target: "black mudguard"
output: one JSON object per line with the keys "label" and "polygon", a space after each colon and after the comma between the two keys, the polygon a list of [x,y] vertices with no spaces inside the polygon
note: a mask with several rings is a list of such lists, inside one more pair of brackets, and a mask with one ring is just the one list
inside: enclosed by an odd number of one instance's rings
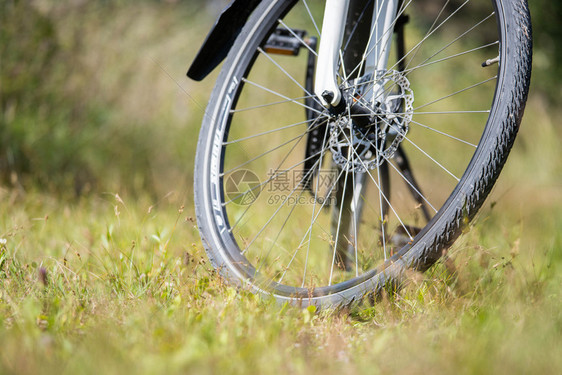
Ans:
{"label": "black mudguard", "polygon": [[187,72],[187,76],[197,81],[201,81],[223,61],[227,55],[250,15],[262,0],[233,0],[222,12],[218,18]]}

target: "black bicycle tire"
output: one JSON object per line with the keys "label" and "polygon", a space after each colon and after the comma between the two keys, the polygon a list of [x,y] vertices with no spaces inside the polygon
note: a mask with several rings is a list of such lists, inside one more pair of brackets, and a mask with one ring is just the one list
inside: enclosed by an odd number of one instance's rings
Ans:
{"label": "black bicycle tire", "polygon": [[[237,63],[244,58],[248,62],[251,57],[244,55],[244,47],[261,37],[255,33],[255,29],[265,17],[276,18],[295,1],[281,0],[270,0],[262,3],[250,19],[237,40],[222,69],[210,99],[199,137],[195,167],[195,204],[198,224],[203,244],[212,263],[225,278],[238,285],[247,285],[251,290],[274,295],[278,300],[303,305],[336,305],[349,304],[362,298],[367,294],[378,292],[387,282],[399,279],[405,270],[409,268],[424,271],[434,264],[459,235],[464,225],[474,217],[484,202],[500,173],[515,139],[524,110],[530,82],[532,49],[530,17],[526,0],[495,0],[500,33],[503,37],[501,45],[503,57],[497,83],[501,90],[496,90],[493,109],[483,134],[484,144],[479,145],[463,177],[430,225],[417,235],[414,243],[405,247],[388,261],[382,270],[374,270],[363,275],[362,281],[355,281],[352,286],[330,294],[318,293],[314,295],[295,297],[277,290],[262,288],[252,282],[251,278],[241,275],[224,251],[224,242],[217,241],[217,224],[212,216],[213,208],[209,198],[211,193],[208,181],[211,138],[215,136],[216,119],[220,118],[222,101],[226,96],[236,74],[243,75]],[[237,97],[229,96],[229,100],[235,101]],[[270,13],[274,9],[278,14]]]}

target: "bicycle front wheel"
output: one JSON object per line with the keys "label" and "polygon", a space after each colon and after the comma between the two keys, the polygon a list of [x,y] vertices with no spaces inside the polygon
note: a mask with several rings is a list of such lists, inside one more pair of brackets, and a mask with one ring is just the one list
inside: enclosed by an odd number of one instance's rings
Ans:
{"label": "bicycle front wheel", "polygon": [[[387,69],[368,72],[364,58],[376,42],[361,24],[376,18],[383,0],[355,2],[342,47],[338,82],[348,108],[337,115],[323,108],[312,91],[323,1],[267,0],[259,6],[239,36],[226,61],[210,99],[201,130],[196,159],[195,198],[197,218],[202,240],[213,265],[230,281],[293,303],[321,305],[348,304],[378,290],[390,280],[396,280],[405,268],[426,269],[436,261],[478,211],[497,178],[511,148],[521,120],[529,86],[531,59],[531,30],[526,0],[400,1],[393,26],[384,32],[394,35]],[[352,112],[351,105],[360,104],[366,113]]]}

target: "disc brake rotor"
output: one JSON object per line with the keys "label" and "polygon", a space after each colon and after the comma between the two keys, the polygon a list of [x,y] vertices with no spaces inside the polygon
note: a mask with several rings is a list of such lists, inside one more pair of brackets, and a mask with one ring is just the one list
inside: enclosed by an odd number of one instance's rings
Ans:
{"label": "disc brake rotor", "polygon": [[[329,147],[332,153],[334,162],[341,168],[350,171],[363,172],[377,168],[386,160],[392,158],[399,145],[407,134],[412,117],[414,96],[407,78],[402,73],[393,70],[389,71],[383,70],[349,82],[342,90],[348,103],[359,103],[371,112],[368,127],[359,127],[353,119],[354,115],[347,113],[340,115],[329,123],[330,131]],[[376,87],[377,93],[373,93]]]}

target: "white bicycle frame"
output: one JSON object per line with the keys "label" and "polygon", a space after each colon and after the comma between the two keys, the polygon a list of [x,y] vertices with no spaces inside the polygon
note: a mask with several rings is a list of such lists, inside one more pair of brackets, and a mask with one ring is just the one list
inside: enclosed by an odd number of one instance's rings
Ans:
{"label": "white bicycle frame", "polygon": [[[342,98],[337,79],[340,57],[343,65],[343,58],[340,54],[349,4],[349,0],[327,0],[322,27],[322,32],[319,49],[314,91],[325,107],[337,106]],[[393,31],[393,25],[397,12],[398,0],[374,0],[374,9],[367,49],[362,57],[363,71],[367,74],[371,74],[377,71],[386,69],[390,50]],[[375,82],[373,90],[370,90],[370,97],[364,98],[368,103],[374,98],[378,98],[384,93],[384,88]]]}

